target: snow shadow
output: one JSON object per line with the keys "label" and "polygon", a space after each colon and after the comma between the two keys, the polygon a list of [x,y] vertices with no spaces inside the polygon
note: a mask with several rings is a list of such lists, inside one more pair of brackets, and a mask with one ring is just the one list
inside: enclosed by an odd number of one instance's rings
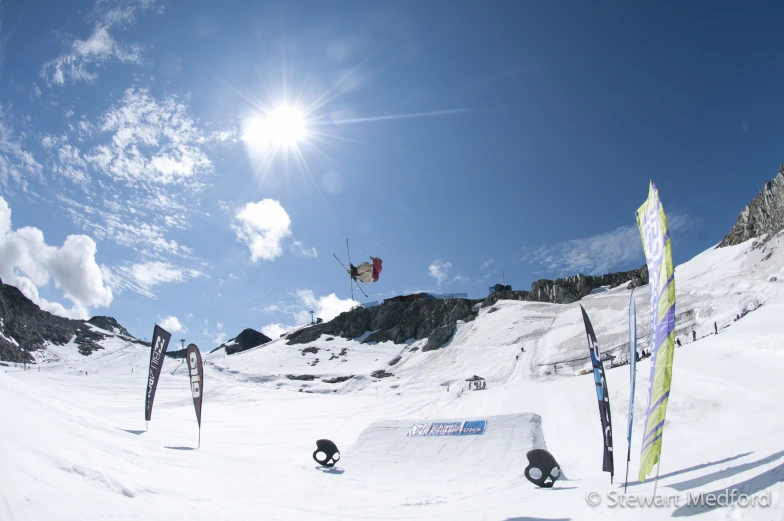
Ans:
{"label": "snow shadow", "polygon": [[503,521],[571,521],[571,518],[550,518],[528,517],[514,517],[512,518],[508,518]]}
{"label": "snow shadow", "polygon": [[720,479],[725,479],[735,475],[773,462],[784,456],[784,450],[756,461],[731,467],[709,474],[685,481],[673,484],[667,486],[681,492],[708,484]]}
{"label": "snow shadow", "polygon": [[[711,466],[717,465],[742,458],[751,454],[751,452],[743,453],[734,456],[711,462],[704,463],[683,469],[660,475],[659,480],[695,471]],[[631,481],[628,483],[628,487],[639,485],[645,483],[653,482],[656,476],[652,476],[642,482],[638,481]]]}
{"label": "snow shadow", "polygon": [[166,446],[163,448],[174,450],[187,450],[185,451],[196,450],[192,447],[178,446]]}
{"label": "snow shadow", "polygon": [[132,434],[136,435],[140,435],[146,432],[146,431],[141,430],[137,430],[121,429],[123,431]]}
{"label": "snow shadow", "polygon": [[[780,482],[784,482],[784,463],[755,477],[742,482],[730,488],[720,489],[706,493],[705,496],[713,495],[714,498],[725,493],[728,500],[726,504],[718,504],[710,505],[702,504],[694,505],[686,504],[678,508],[673,512],[672,517],[686,517],[706,513],[719,508],[725,508],[738,502],[737,496],[744,495],[751,496],[760,492]],[[761,506],[753,507],[749,506],[746,508],[766,508]],[[735,498],[731,495],[733,491],[736,491]]]}
{"label": "snow shadow", "polygon": [[331,468],[327,468],[319,466],[313,468],[327,474],[332,474],[339,475],[344,473],[346,471],[342,468],[336,467]]}

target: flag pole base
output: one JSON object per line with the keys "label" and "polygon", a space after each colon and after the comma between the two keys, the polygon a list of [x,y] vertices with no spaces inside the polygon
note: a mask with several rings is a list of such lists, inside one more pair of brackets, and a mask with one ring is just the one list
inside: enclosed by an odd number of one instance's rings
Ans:
{"label": "flag pole base", "polygon": [[655,479],[654,490],[653,494],[655,498],[658,481],[659,475],[659,471],[661,460],[661,454],[659,454],[659,456],[657,466],[657,471]]}

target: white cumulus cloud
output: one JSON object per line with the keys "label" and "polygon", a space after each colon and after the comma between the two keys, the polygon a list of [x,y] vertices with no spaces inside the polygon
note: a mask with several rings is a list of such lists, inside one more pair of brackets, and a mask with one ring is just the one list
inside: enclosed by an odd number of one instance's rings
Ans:
{"label": "white cumulus cloud", "polygon": [[325,296],[316,297],[311,289],[301,289],[297,291],[297,296],[301,304],[306,308],[299,311],[294,315],[299,324],[309,323],[311,320],[310,310],[315,311],[314,316],[323,319],[325,322],[331,320],[343,312],[348,311],[358,304],[350,299],[341,299],[333,293]]}
{"label": "white cumulus cloud", "polygon": [[[11,208],[4,198],[0,195],[0,276],[4,282],[17,286],[28,298],[47,311],[65,317],[83,319],[89,318],[89,307],[108,307],[113,299],[112,291],[107,282],[111,277],[110,271],[96,262],[97,247],[93,239],[84,235],[69,235],[61,247],[50,246],[46,242],[42,231],[31,226],[12,230]],[[57,302],[51,302],[39,296],[39,289],[46,286],[53,279],[55,286],[62,291],[64,297],[74,304],[69,309]]]}
{"label": "white cumulus cloud", "polygon": [[280,335],[292,328],[287,327],[279,323],[273,323],[262,327],[261,332],[262,333],[272,340],[280,339]]}
{"label": "white cumulus cloud", "polygon": [[264,199],[260,201],[248,203],[236,213],[232,227],[239,239],[249,247],[251,255],[251,260],[255,262],[260,259],[265,260],[272,260],[283,255],[282,241],[292,235],[290,218],[288,214],[279,202],[271,199]]}
{"label": "white cumulus cloud", "polygon": [[188,331],[184,327],[180,322],[177,317],[173,316],[168,316],[161,321],[160,326],[164,329],[170,333],[176,333],[182,331]]}

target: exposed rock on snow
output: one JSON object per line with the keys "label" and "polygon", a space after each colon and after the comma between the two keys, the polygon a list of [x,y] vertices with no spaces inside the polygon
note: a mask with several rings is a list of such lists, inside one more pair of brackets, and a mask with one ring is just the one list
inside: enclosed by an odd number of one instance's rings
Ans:
{"label": "exposed rock on snow", "polygon": [[321,381],[325,383],[332,384],[341,383],[351,379],[355,376],[353,375],[349,375],[345,376],[340,376],[332,378],[324,379]]}
{"label": "exposed rock on snow", "polygon": [[371,373],[371,377],[378,378],[382,378],[394,376],[392,373],[389,373],[384,370],[378,370]]}
{"label": "exposed rock on snow", "polygon": [[456,325],[450,324],[437,329],[430,334],[426,345],[422,349],[423,352],[435,350],[440,348],[450,340],[456,331]]}
{"label": "exposed rock on snow", "polygon": [[410,303],[398,302],[390,302],[371,308],[359,307],[347,312],[342,313],[332,321],[305,328],[289,335],[287,345],[311,342],[326,334],[354,340],[369,331],[374,331],[364,339],[363,343],[391,341],[398,345],[412,338],[419,340],[430,336],[436,329],[446,326],[454,327],[458,320],[470,320],[474,318],[470,302],[464,299],[439,300],[435,299],[421,299]]}
{"label": "exposed rock on snow", "polygon": [[132,335],[112,317],[104,316],[95,316],[88,320],[88,322],[104,330],[132,338]]}
{"label": "exposed rock on snow", "polygon": [[291,380],[306,381],[313,381],[316,377],[313,375],[303,374],[305,375],[286,375],[287,378]]}
{"label": "exposed rock on snow", "polygon": [[768,181],[763,189],[752,202],[747,205],[740,213],[736,222],[729,234],[722,240],[718,247],[722,247],[740,244],[750,239],[766,236],[764,243],[784,229],[784,164],[782,164],[777,175],[772,181]]}
{"label": "exposed rock on snow", "polygon": [[493,292],[481,304],[482,308],[491,306],[500,300],[508,300],[529,301],[567,304],[575,302],[590,294],[594,290],[604,287],[616,287],[627,283],[629,288],[641,286],[648,283],[648,275],[647,264],[638,269],[624,272],[611,273],[599,276],[588,276],[581,274],[554,280],[542,279],[532,282],[531,291],[522,291],[518,290]]}
{"label": "exposed rock on snow", "polygon": [[229,355],[247,350],[267,343],[271,341],[271,339],[265,335],[251,328],[247,328],[234,338],[216,348],[212,352],[225,348],[226,354]]}

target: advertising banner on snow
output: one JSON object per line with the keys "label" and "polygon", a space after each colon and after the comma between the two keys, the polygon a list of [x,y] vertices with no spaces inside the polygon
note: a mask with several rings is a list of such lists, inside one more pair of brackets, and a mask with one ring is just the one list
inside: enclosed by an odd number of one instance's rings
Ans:
{"label": "advertising banner on snow", "polygon": [[649,292],[651,312],[651,367],[649,392],[638,480],[643,481],[658,461],[661,453],[663,430],[671,383],[674,352],[675,298],[674,268],[672,261],[672,249],[667,220],[656,186],[650,181],[648,198],[635,213],[645,252],[649,278]]}
{"label": "advertising banner on snow", "polygon": [[470,420],[472,421],[419,424],[414,424],[406,435],[410,437],[425,436],[455,436],[478,435],[484,435],[487,424],[487,420]]}
{"label": "advertising banner on snow", "polygon": [[147,384],[145,407],[145,420],[150,422],[154,399],[167,348],[172,335],[156,324],[154,331],[151,347],[151,353]]}
{"label": "advertising banner on snow", "polygon": [[199,428],[201,425],[201,417],[203,394],[203,367],[200,352],[196,345],[190,344],[187,349],[186,354],[186,359],[188,366],[190,381],[191,391]]}
{"label": "advertising banner on snow", "polygon": [[603,466],[603,471],[610,472],[611,476],[611,483],[614,473],[613,447],[610,405],[608,392],[603,364],[600,358],[598,345],[592,325],[586,312],[582,306],[580,307],[584,321],[591,359],[600,414],[604,443]]}

